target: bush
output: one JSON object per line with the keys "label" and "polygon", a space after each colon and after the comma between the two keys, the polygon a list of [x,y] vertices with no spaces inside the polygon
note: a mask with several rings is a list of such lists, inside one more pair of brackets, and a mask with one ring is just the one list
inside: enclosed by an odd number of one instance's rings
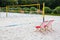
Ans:
{"label": "bush", "polygon": [[56,7],[53,11],[52,13],[55,14],[60,14],[60,6],[58,7]]}
{"label": "bush", "polygon": [[30,10],[32,14],[37,14],[37,11],[36,13],[37,9],[38,8],[32,7],[31,6]]}
{"label": "bush", "polygon": [[15,13],[21,12],[19,11],[23,9],[20,7],[11,7],[7,9],[9,10],[7,11],[12,12],[17,12]]}
{"label": "bush", "polygon": [[31,7],[30,10],[33,11],[37,11],[37,8],[33,7]]}
{"label": "bush", "polygon": [[22,9],[25,11],[30,11],[30,9],[26,7]]}
{"label": "bush", "polygon": [[0,10],[0,12],[6,12],[6,8],[5,7],[1,7]]}
{"label": "bush", "polygon": [[44,10],[46,14],[49,13],[53,12],[52,11],[49,7],[45,7],[45,10]]}
{"label": "bush", "polygon": [[23,7],[24,13],[29,13],[30,9],[26,7],[24,9]]}

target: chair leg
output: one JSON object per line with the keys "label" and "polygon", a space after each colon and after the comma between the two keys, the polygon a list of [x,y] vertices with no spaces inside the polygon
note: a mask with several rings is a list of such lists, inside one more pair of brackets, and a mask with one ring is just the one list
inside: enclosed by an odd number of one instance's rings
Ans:
{"label": "chair leg", "polygon": [[53,31],[54,31],[51,26],[50,30]]}
{"label": "chair leg", "polygon": [[43,34],[45,34],[45,31],[42,27],[39,31]]}
{"label": "chair leg", "polygon": [[51,28],[49,28],[48,25],[45,29],[45,31],[49,31],[50,32],[55,30],[52,29],[52,25],[50,26]]}
{"label": "chair leg", "polygon": [[51,32],[49,28],[47,27],[49,26],[45,27],[45,31],[47,32],[47,31]]}
{"label": "chair leg", "polygon": [[33,32],[37,32],[41,29],[37,28],[35,28],[37,29]]}

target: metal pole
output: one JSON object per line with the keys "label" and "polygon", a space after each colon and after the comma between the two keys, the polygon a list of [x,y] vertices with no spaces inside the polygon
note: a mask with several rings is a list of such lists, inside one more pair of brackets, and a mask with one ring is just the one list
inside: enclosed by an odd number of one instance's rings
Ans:
{"label": "metal pole", "polygon": [[45,15],[44,11],[45,3],[43,3],[43,23],[45,20]]}
{"label": "metal pole", "polygon": [[7,9],[7,5],[6,8],[6,18],[8,16],[7,13],[8,12]]}

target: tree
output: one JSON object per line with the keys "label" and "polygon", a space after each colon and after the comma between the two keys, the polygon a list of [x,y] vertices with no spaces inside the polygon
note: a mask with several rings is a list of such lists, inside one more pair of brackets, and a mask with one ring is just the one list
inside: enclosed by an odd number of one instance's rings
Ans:
{"label": "tree", "polygon": [[6,0],[0,0],[0,5],[1,7],[4,6],[2,7],[6,6]]}
{"label": "tree", "polygon": [[16,5],[18,4],[18,0],[6,0],[6,4],[7,3],[6,5]]}
{"label": "tree", "polygon": [[13,5],[15,5],[20,4],[18,5],[23,4],[33,4],[40,3],[42,9],[42,7],[43,2],[45,2],[45,6],[47,6],[53,9],[58,6],[60,6],[60,0],[0,0],[0,6]]}

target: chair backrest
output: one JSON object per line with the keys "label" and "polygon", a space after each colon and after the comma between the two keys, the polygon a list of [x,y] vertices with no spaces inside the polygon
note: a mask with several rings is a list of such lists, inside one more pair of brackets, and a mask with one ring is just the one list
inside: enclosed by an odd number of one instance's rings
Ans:
{"label": "chair backrest", "polygon": [[55,20],[50,20],[46,25],[48,26],[53,24],[51,23]]}
{"label": "chair backrest", "polygon": [[52,25],[52,22],[55,20],[51,20],[49,21],[45,21],[41,23],[43,24],[39,25],[43,28],[47,26]]}
{"label": "chair backrest", "polygon": [[40,26],[43,28],[48,22],[49,21],[46,21],[42,22]]}

